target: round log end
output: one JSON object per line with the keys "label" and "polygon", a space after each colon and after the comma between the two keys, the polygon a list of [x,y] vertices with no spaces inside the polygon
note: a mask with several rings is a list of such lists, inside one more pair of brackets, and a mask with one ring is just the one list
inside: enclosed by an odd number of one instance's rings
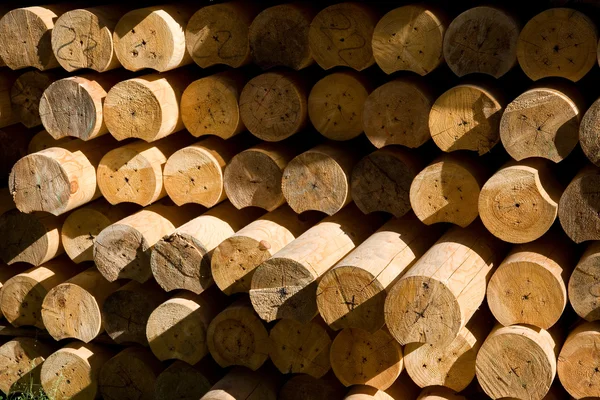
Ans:
{"label": "round log end", "polygon": [[597,127],[600,120],[600,99],[598,99],[587,110],[582,118],[579,130],[579,139],[582,150],[590,161],[600,167],[600,136],[598,133]]}
{"label": "round log end", "polygon": [[559,220],[564,231],[575,243],[581,243],[590,240],[600,240],[600,233],[596,227],[600,222],[600,215],[598,211],[600,208],[600,196],[597,195],[597,189],[600,184],[600,169],[590,166],[578,174],[567,187],[561,196],[558,211]]}
{"label": "round log end", "polygon": [[[53,351],[52,346],[49,346],[35,338],[21,337],[15,337],[0,346],[0,390],[5,393],[18,392],[30,392],[33,386],[39,386],[39,370],[44,361]],[[35,394],[38,388],[34,388]]]}
{"label": "round log end", "polygon": [[37,266],[50,259],[60,253],[58,229],[49,230],[41,220],[39,214],[30,214],[22,213],[15,209],[5,212],[0,217],[0,236],[7,239],[5,245],[0,246],[0,258],[9,265],[19,262],[25,262]]}
{"label": "round log end", "polygon": [[47,295],[48,291],[39,281],[25,275],[16,275],[4,283],[1,288],[0,295],[0,307],[2,314],[10,324],[16,327],[23,326],[34,326],[41,329],[45,329],[42,319],[41,311],[43,299]]}
{"label": "round log end", "polygon": [[580,317],[588,321],[593,321],[600,320],[600,256],[597,242],[593,242],[588,247],[573,271],[569,280],[568,287],[568,295],[570,303],[573,308]]}
{"label": "round log end", "polygon": [[150,246],[140,232],[134,228],[126,225],[114,224],[101,231],[97,236],[94,244],[93,253],[94,260],[98,269],[107,280],[111,282],[121,279],[132,279],[142,283],[151,277],[150,260]]}
{"label": "round log end", "polygon": [[107,297],[102,306],[103,322],[103,326],[109,336],[118,344],[131,344],[136,343],[145,346],[149,345],[146,335],[146,323],[155,306],[155,302],[148,301],[147,297],[147,293],[133,290],[122,289],[114,292]]}
{"label": "round log end", "polygon": [[98,383],[99,391],[103,398],[108,399],[117,399],[154,398],[154,389],[157,376],[157,372],[154,364],[159,362],[152,358],[153,363],[146,362],[152,355],[148,352],[147,357],[141,357],[137,356],[136,351],[143,352],[149,351],[144,349],[131,347],[130,351],[125,350],[109,360],[103,365],[98,376]]}
{"label": "round log end", "polygon": [[36,71],[28,71],[18,77],[11,88],[10,95],[13,111],[18,117],[21,123],[28,128],[32,128],[42,124],[39,111],[39,104],[42,97],[43,93],[54,80],[53,75]]}
{"label": "round log end", "polygon": [[580,326],[571,333],[563,345],[558,358],[557,369],[558,377],[562,385],[570,395],[577,399],[587,399],[600,397],[600,390],[596,382],[596,377],[598,367],[597,358],[600,345],[600,327],[598,323],[587,323]]}
{"label": "round log end", "polygon": [[66,252],[70,259],[76,263],[80,263],[86,261],[93,261],[93,246],[96,236],[103,230],[111,224],[111,220],[103,213],[91,208],[81,208],[70,213],[64,221],[61,231],[61,241]]}
{"label": "round log end", "polygon": [[332,329],[338,330],[350,327],[359,328],[370,332],[374,332],[382,328],[385,322],[383,313],[386,294],[385,288],[375,278],[369,271],[349,266],[342,266],[333,269],[326,273],[320,280],[317,291],[317,305],[321,316]]}
{"label": "round log end", "polygon": [[41,382],[45,392],[50,394],[54,398],[59,399],[82,398],[87,398],[91,399],[96,398],[98,390],[97,379],[93,370],[87,357],[93,356],[93,354],[85,354],[73,352],[68,349],[61,349],[50,355],[44,362],[41,369]]}
{"label": "round log end", "polygon": [[386,299],[384,313],[387,327],[395,339],[402,345],[413,342],[432,344],[438,346],[443,346],[452,342],[457,336],[461,328],[462,318],[460,307],[457,300],[451,290],[443,283],[428,277],[412,276],[401,280],[393,286]]}
{"label": "round log end", "polygon": [[182,361],[175,361],[160,374],[155,381],[154,390],[154,399],[159,400],[186,399],[199,399],[210,390],[212,384],[203,373],[194,367]]}

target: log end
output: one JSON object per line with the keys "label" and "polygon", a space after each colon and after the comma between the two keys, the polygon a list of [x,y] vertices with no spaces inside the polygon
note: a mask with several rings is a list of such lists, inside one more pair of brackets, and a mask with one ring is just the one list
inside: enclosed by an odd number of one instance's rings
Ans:
{"label": "log end", "polygon": [[25,275],[21,274],[13,277],[4,283],[0,292],[0,307],[2,314],[10,324],[16,327],[25,326],[34,326],[41,329],[45,329],[42,319],[41,313],[43,300],[48,292],[39,281]]}
{"label": "log end", "polygon": [[[108,399],[124,399],[147,398],[153,398],[156,379],[158,374],[154,367],[158,360],[152,359],[153,363],[148,363],[146,357],[139,357],[135,355],[135,350],[148,351],[137,348],[128,348],[134,351],[129,351],[125,350],[109,360],[103,365],[98,376],[98,383],[99,391],[103,398]],[[153,356],[148,352],[150,357]]]}
{"label": "log end", "polygon": [[15,337],[0,346],[0,390],[5,393],[28,391],[33,390],[35,395],[40,382],[40,369],[44,361],[53,351],[52,347],[45,344],[39,341],[35,338],[21,337]]}
{"label": "log end", "polygon": [[118,344],[132,344],[136,343],[146,347],[149,344],[146,336],[146,323],[155,306],[155,302],[148,301],[146,293],[122,289],[124,290],[118,290],[108,296],[102,306],[103,326],[109,336]]}
{"label": "log end", "polygon": [[28,71],[17,78],[12,87],[10,93],[11,103],[13,107],[13,111],[18,117],[21,123],[28,128],[33,128],[42,124],[39,112],[39,103],[44,91],[54,80],[53,76],[49,73],[44,73],[37,71]]}
{"label": "log end", "polygon": [[159,400],[186,399],[199,399],[211,389],[213,383],[198,369],[182,361],[175,361],[160,374],[155,381],[154,390],[154,399]]}
{"label": "log end", "polygon": [[571,333],[565,342],[558,357],[557,371],[560,382],[570,395],[577,399],[587,399],[600,397],[600,390],[596,382],[597,366],[597,350],[600,345],[600,325],[596,322],[594,323],[587,323],[579,326]]}
{"label": "log end", "polygon": [[93,253],[94,261],[98,269],[108,281],[113,282],[119,279],[132,279],[142,283],[151,277],[150,258],[150,246],[142,234],[134,228],[127,225],[114,224],[101,231],[98,235],[94,243]]}
{"label": "log end", "polygon": [[568,285],[568,295],[571,306],[580,317],[588,321],[593,321],[600,320],[600,257],[597,252],[597,247],[593,243],[584,254],[572,273]]}
{"label": "log end", "polygon": [[[41,382],[45,392],[54,398],[66,399],[69,398],[87,398],[92,399],[96,397],[98,391],[97,380],[93,373],[90,361],[87,357],[93,356],[93,354],[86,354],[69,351],[72,349],[61,349],[50,355],[45,361],[41,370]],[[81,345],[81,350],[86,351]]]}
{"label": "log end", "polygon": [[600,167],[600,136],[597,131],[598,121],[600,121],[600,99],[594,102],[585,113],[581,121],[579,133],[579,139],[582,150],[590,161]]}
{"label": "log end", "polygon": [[38,214],[26,214],[14,209],[5,213],[0,216],[0,237],[6,238],[6,244],[0,247],[0,258],[9,265],[19,262],[23,262],[38,266],[52,257],[59,252],[56,245],[54,236],[58,235],[58,229],[49,232]]}
{"label": "log end", "polygon": [[95,239],[99,233],[111,224],[111,220],[103,213],[91,208],[81,208],[70,213],[63,224],[61,231],[61,241],[68,256],[76,263],[80,263],[86,261],[93,261],[93,247]]}

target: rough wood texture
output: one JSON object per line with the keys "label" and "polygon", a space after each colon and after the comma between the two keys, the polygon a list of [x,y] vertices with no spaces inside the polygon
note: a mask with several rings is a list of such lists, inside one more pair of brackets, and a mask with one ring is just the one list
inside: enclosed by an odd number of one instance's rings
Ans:
{"label": "rough wood texture", "polygon": [[[182,121],[188,131],[194,136],[215,135],[224,139],[228,139],[242,132],[245,128],[242,118],[239,105],[240,95],[245,82],[245,77],[236,69],[212,75],[196,80],[188,85],[181,96],[180,111]],[[224,6],[228,3],[215,6]],[[214,6],[208,6],[202,9]]]}
{"label": "rough wood texture", "polygon": [[582,150],[590,161],[600,167],[600,137],[597,126],[600,122],[600,97],[588,108],[583,117],[579,126],[579,140]]}
{"label": "rough wood texture", "polygon": [[52,51],[51,36],[57,17],[74,7],[67,3],[57,4],[13,9],[5,14],[0,21],[0,56],[5,64],[13,70],[34,67],[41,71],[58,67],[60,67]]}
{"label": "rough wood texture", "polygon": [[597,61],[597,53],[598,33],[593,21],[583,13],[570,8],[550,8],[533,17],[522,29],[517,45],[517,58],[522,69],[528,77],[535,81],[546,77],[555,76],[564,78],[577,82],[590,71]]}
{"label": "rough wood texture", "polygon": [[403,78],[399,78],[384,84],[373,91],[366,99],[363,109],[363,129],[368,139],[375,147],[380,148],[389,145],[397,144],[412,148],[420,147],[431,138],[428,122],[430,110],[435,100],[430,91],[421,81]]}
{"label": "rough wood texture", "polygon": [[0,78],[0,128],[2,128],[20,122],[17,113],[13,110],[11,100],[11,89],[19,75],[19,72],[13,72],[9,70],[3,69]]}
{"label": "rough wood texture", "polygon": [[74,141],[65,144],[61,147],[52,147],[24,157],[15,163],[9,177],[9,187],[17,208],[22,212],[29,213],[36,211],[43,211],[56,215],[60,215],[89,202],[101,196],[97,183],[96,172],[102,158],[105,154],[119,145],[110,135],[90,142]]}
{"label": "rough wood texture", "polygon": [[14,82],[11,88],[10,95],[13,112],[21,123],[28,128],[32,128],[42,124],[39,112],[39,107],[40,101],[45,90],[55,81],[64,77],[65,73],[62,71],[54,71],[40,72],[35,70],[26,72],[19,76]]}
{"label": "rough wood texture", "polygon": [[420,390],[414,383],[405,371],[404,371],[389,388],[383,391],[370,386],[362,385],[358,385],[352,386],[344,398],[344,400],[415,400]]}
{"label": "rough wood texture", "polygon": [[102,347],[96,344],[88,344],[77,342],[72,342],[50,355],[42,365],[41,372],[41,380],[44,390],[49,397],[56,400],[79,399],[95,399],[98,393],[98,377],[101,367],[114,355],[114,351],[106,347]]}
{"label": "rough wood texture", "polygon": [[33,338],[19,337],[15,337],[0,346],[0,390],[6,394],[12,391],[16,392],[33,388],[33,394],[37,394],[39,391],[41,365],[44,361],[53,351],[53,346],[37,340]]}
{"label": "rough wood texture", "polygon": [[568,156],[578,143],[580,122],[585,105],[581,100],[576,88],[569,86],[563,86],[559,85],[548,84],[528,90],[507,105],[500,122],[500,137],[505,148],[512,158],[518,161],[532,157],[542,157],[558,163]]}
{"label": "rough wood texture", "polygon": [[361,157],[363,150],[353,142],[344,144],[329,142],[317,146],[297,156],[288,163],[284,170],[282,180],[282,192],[287,202],[296,213],[301,213],[308,210],[320,211],[332,216],[352,201],[350,181],[352,169]]}
{"label": "rough wood texture", "polygon": [[288,3],[267,8],[256,16],[250,25],[248,34],[250,49],[254,63],[264,69],[271,68],[277,66],[283,66],[298,70],[305,68],[314,62],[309,44],[309,28],[315,14],[314,10],[305,3]]}
{"label": "rough wood texture", "polygon": [[109,360],[104,363],[100,371],[98,378],[98,384],[100,393],[103,399],[111,400],[124,399],[154,399],[154,388],[157,377],[164,368],[164,367],[152,354],[149,350],[139,347],[129,347],[120,352]]}
{"label": "rough wood texture", "polygon": [[558,216],[562,227],[566,234],[576,243],[581,243],[588,240],[600,240],[600,215],[597,211],[600,206],[600,196],[598,196],[597,188],[600,183],[600,169],[592,165],[588,165],[581,170],[572,180],[562,194],[558,208]]}
{"label": "rough wood texture", "polygon": [[152,246],[164,236],[173,233],[175,229],[199,215],[203,209],[195,205],[190,205],[183,207],[178,207],[166,202],[159,202],[143,209],[114,223],[103,230],[98,234],[94,242],[93,255],[95,263],[98,269],[106,279],[112,282],[118,279],[132,279],[142,283],[152,277],[150,262]]}
{"label": "rough wood texture", "polygon": [[506,164],[487,181],[481,190],[478,207],[481,218],[487,229],[497,237],[509,243],[527,243],[539,238],[549,230],[557,217],[559,206],[559,200],[563,189],[550,168],[550,162],[539,158],[535,158],[517,162],[512,161]]}
{"label": "rough wood texture", "polygon": [[186,50],[185,43],[185,30],[188,21],[198,6],[193,4],[178,3],[137,9],[129,12],[120,18],[114,29],[113,38],[115,52],[118,59],[124,68],[133,71],[150,68],[160,72],[168,71],[191,63],[192,59]]}
{"label": "rough wood texture", "polygon": [[103,119],[103,104],[108,91],[118,82],[125,78],[121,71],[116,71],[108,74],[90,74],[65,78],[55,81],[43,92],[39,105],[39,112],[42,124],[48,133],[56,140],[71,136],[86,141],[108,133],[108,129]]}
{"label": "rough wood texture", "polygon": [[358,328],[371,332],[375,332],[384,326],[384,304],[387,291],[431,246],[443,234],[440,226],[428,228],[411,213],[404,217],[392,219],[324,274],[320,281],[317,289],[316,298],[319,313],[330,327],[335,330],[351,327]]}
{"label": "rough wood texture", "polygon": [[468,84],[460,84],[450,89],[437,98],[431,109],[429,116],[429,127],[432,138],[438,147],[444,151],[449,152],[459,150],[467,150],[476,151],[481,155],[490,151],[500,140],[499,131],[499,124],[504,106],[503,101],[495,89],[487,88],[478,85]]}
{"label": "rough wood texture", "polygon": [[224,189],[224,182],[223,171],[233,156],[249,147],[254,142],[244,135],[227,141],[219,137],[209,136],[189,146],[180,149],[170,155],[163,169],[164,188],[175,204],[180,205],[191,203],[199,204],[209,208],[226,199],[226,193]]}
{"label": "rough wood texture", "polygon": [[[14,264],[10,267],[6,264],[0,261],[0,300],[1,298],[3,286],[7,283],[5,282],[9,281],[13,277],[17,275],[30,269],[30,265],[25,263],[18,263]],[[2,314],[1,303],[0,306],[0,318],[2,318]],[[2,343],[1,339],[0,343]]]}
{"label": "rough wood texture", "polygon": [[243,366],[255,371],[263,365],[269,356],[271,342],[266,324],[256,315],[249,300],[245,297],[240,299],[222,311],[213,319],[208,327],[206,338],[209,351],[212,357],[221,367],[225,368],[234,365]]}
{"label": "rough wood texture", "polygon": [[558,357],[557,368],[558,377],[563,387],[576,399],[600,397],[600,389],[596,375],[597,361],[599,356],[598,349],[600,346],[600,323],[596,322],[589,322],[580,325],[571,332],[566,339]]}
{"label": "rough wood texture", "polygon": [[308,122],[307,89],[305,80],[296,72],[281,70],[261,74],[249,80],[242,90],[239,100],[239,108],[242,121],[249,131],[255,136],[265,141],[274,142],[280,141],[289,137],[304,129]]}
{"label": "rough wood texture", "polygon": [[385,222],[385,217],[379,214],[363,215],[353,203],[333,216],[326,218],[291,242],[258,267],[252,278],[250,298],[255,309],[261,318],[269,322],[281,318],[295,319],[300,322],[308,322],[318,313],[316,301],[316,291],[319,279],[335,264],[366,239]]}
{"label": "rough wood texture", "polygon": [[250,207],[259,207],[268,211],[272,211],[286,203],[282,190],[282,182],[283,172],[288,163],[297,155],[306,150],[308,140],[299,140],[304,138],[297,137],[287,141],[276,143],[263,142],[235,155],[226,166],[223,174],[224,188],[228,198],[235,207],[239,209]]}
{"label": "rough wood texture", "polygon": [[146,327],[147,322],[150,315],[158,306],[168,299],[167,295],[152,279],[142,284],[136,281],[131,281],[109,295],[104,302],[102,309],[102,315],[103,325],[107,333],[114,342],[121,344],[136,344],[147,346]]}
{"label": "rough wood texture", "polygon": [[184,129],[180,111],[180,103],[182,95],[187,86],[193,81],[194,75],[190,69],[162,74],[155,73],[134,78],[119,82],[111,88],[106,96],[103,110],[105,123],[112,136],[119,140],[124,140],[130,138],[138,138],[150,143]]}
{"label": "rough wood texture", "polygon": [[241,292],[247,293],[251,288],[251,282],[257,267],[306,231],[321,219],[322,215],[315,213],[311,213],[300,215],[296,214],[289,206],[284,205],[266,214],[239,230],[232,236],[224,240],[214,249],[211,259],[211,266],[212,276],[219,289],[228,295]]}
{"label": "rough wood texture", "polygon": [[449,345],[440,346],[424,343],[408,343],[404,348],[404,365],[412,380],[421,388],[438,385],[446,387],[458,392],[464,390],[475,377],[475,369],[476,356],[482,344],[490,332],[495,322],[488,310],[484,308],[477,311],[467,325],[461,329],[458,335]]}
{"label": "rough wood texture", "polygon": [[467,228],[453,227],[438,240],[390,290],[385,303],[385,321],[392,335],[402,344],[414,342],[425,343],[441,346],[451,343],[469,321],[484,299],[487,281],[505,253],[506,245],[488,232],[478,220]]}
{"label": "rough wood texture", "polygon": [[249,27],[258,11],[256,6],[242,1],[232,1],[226,3],[206,5],[194,13],[186,26],[185,35],[187,50],[196,64],[203,68],[207,68],[214,65],[223,64],[237,69],[251,61],[249,41]]}
{"label": "rough wood texture", "polygon": [[291,373],[306,374],[315,378],[321,378],[331,369],[330,352],[333,334],[319,316],[307,323],[302,323],[289,319],[283,319],[275,324],[270,331],[271,347],[269,354],[272,362],[281,373]]}
{"label": "rough wood texture", "polygon": [[183,291],[163,303],[152,312],[146,326],[146,333],[149,345],[155,356],[160,360],[176,359],[184,361],[192,365],[200,361],[208,352],[206,340],[206,335],[209,323],[226,305],[226,301],[218,290],[214,288],[199,295]]}
{"label": "rough wood texture", "polygon": [[37,267],[33,267],[16,275],[3,283],[0,299],[0,307],[1,313],[11,325],[16,327],[25,326],[33,326],[44,329],[41,312],[43,299],[51,289],[83,271],[85,267],[77,266],[65,256],[63,256],[47,262]]}
{"label": "rough wood texture", "polygon": [[452,71],[459,77],[473,73],[480,73],[490,75],[495,78],[499,78],[507,73],[517,62],[517,44],[520,28],[518,21],[510,14],[496,7],[482,6],[469,9],[457,16],[450,24],[445,32],[443,49],[446,62]]}
{"label": "rough wood texture", "polygon": [[312,55],[319,66],[326,70],[338,66],[348,67],[361,72],[375,63],[371,41],[374,29],[379,19],[378,13],[367,5],[356,2],[345,2],[326,7],[315,16],[310,25],[309,34],[309,44]]}
{"label": "rough wood texture", "polygon": [[410,4],[391,10],[381,18],[375,27],[372,38],[373,56],[378,65],[385,73],[390,74],[397,71],[411,71],[423,76],[431,72],[443,63],[443,40],[447,25],[446,16],[427,5],[417,4]]}
{"label": "rough wood texture", "polygon": [[401,345],[384,329],[371,333],[355,328],[346,328],[339,333],[332,342],[330,356],[333,372],[343,385],[347,387],[353,385],[362,384],[370,386],[380,390],[385,390],[391,386],[403,370],[403,354]]}
{"label": "rough wood texture", "polygon": [[149,205],[167,195],[164,185],[163,168],[169,157],[178,150],[193,143],[194,138],[184,131],[174,136],[168,137],[153,143],[147,143],[141,140],[130,143],[115,149],[105,154],[101,160],[97,169],[97,184],[104,198],[113,205],[125,202],[130,202],[145,206]]}
{"label": "rough wood texture", "polygon": [[517,324],[526,324],[536,326],[543,329],[549,329],[558,321],[564,310],[567,303],[567,282],[576,263],[577,252],[571,241],[559,230],[552,230],[541,238],[533,242],[514,247],[490,279],[487,290],[487,302],[496,320],[505,326]]}
{"label": "rough wood texture", "polygon": [[562,343],[557,342],[548,331],[524,325],[516,325],[505,327],[497,325],[492,331],[479,350],[476,360],[476,372],[478,381],[487,395],[496,399],[505,397],[521,399],[542,400],[549,390],[556,373],[556,365],[558,352]]}
{"label": "rough wood texture", "polygon": [[113,35],[117,22],[129,7],[116,4],[90,8],[71,10],[61,15],[55,22],[55,26],[52,32],[51,43],[53,53],[61,67],[68,71],[74,71],[80,69],[91,69],[99,72],[103,72],[117,68],[121,66],[114,49]]}
{"label": "rough wood texture", "polygon": [[397,217],[405,215],[411,208],[409,193],[411,184],[423,166],[424,162],[421,158],[408,150],[399,146],[387,146],[362,158],[353,168],[351,178],[351,194],[355,203],[363,213],[367,214],[378,211],[387,212]]}
{"label": "rough wood texture", "polygon": [[27,147],[27,154],[31,154],[52,147],[64,147],[67,143],[78,140],[77,138],[69,136],[57,140],[52,137],[47,131],[43,130],[35,134],[31,139]]}
{"label": "rough wood texture", "polygon": [[140,206],[128,203],[124,203],[114,206],[110,205],[105,199],[101,198],[69,213],[62,225],[61,232],[61,241],[65,251],[69,257],[76,263],[80,263],[86,261],[93,261],[93,244],[95,239],[100,232],[110,225],[138,211]]}
{"label": "rough wood texture", "polygon": [[363,76],[353,72],[342,71],[344,72],[336,72],[326,76],[315,84],[310,92],[308,99],[308,113],[311,123],[318,132],[329,139],[340,141],[349,140],[358,136],[363,132],[363,106],[371,90]]}
{"label": "rough wood texture", "polygon": [[589,244],[574,269],[570,277],[568,284],[568,295],[570,303],[573,308],[580,317],[588,321],[593,321],[600,320],[600,286],[598,283],[600,280],[600,243],[595,241]]}
{"label": "rough wood texture", "polygon": [[489,170],[485,164],[480,161],[478,157],[465,152],[443,154],[418,173],[410,185],[410,204],[417,217],[427,225],[443,222],[451,223],[465,228],[479,216],[478,203],[480,192],[490,174]]}
{"label": "rough wood texture", "polygon": [[104,331],[101,319],[101,310],[107,297],[121,286],[121,282],[110,282],[104,279],[95,267],[90,267],[65,282],[53,287],[44,298],[41,312],[44,326],[50,335],[56,340],[72,338],[88,343]]}
{"label": "rough wood texture", "polygon": [[466,396],[463,396],[448,388],[437,386],[423,389],[417,398],[417,400],[467,400]]}
{"label": "rough wood texture", "polygon": [[223,372],[211,357],[205,357],[202,361],[192,366],[185,362],[177,360],[168,367],[157,377],[154,387],[154,400],[170,400],[174,399],[187,400],[197,400],[207,393],[210,389],[218,380],[222,378]]}
{"label": "rough wood texture", "polygon": [[14,209],[0,215],[0,237],[5,239],[4,245],[0,247],[0,258],[9,265],[19,262],[23,262],[38,266],[56,257],[64,252],[60,237],[60,229],[66,216],[56,216],[43,212],[26,214]]}
{"label": "rough wood texture", "polygon": [[318,398],[322,398],[330,400],[343,400],[346,390],[332,373],[320,379],[317,379],[309,375],[304,374],[300,374],[294,376],[283,385],[278,396],[278,400],[310,400]]}
{"label": "rough wood texture", "polygon": [[256,372],[239,367],[231,370],[206,393],[200,400],[276,400],[282,377],[270,369],[264,369]]}
{"label": "rough wood texture", "polygon": [[224,241],[262,215],[265,211],[258,209],[237,210],[228,202],[223,202],[209,210],[200,216],[189,221],[178,228],[172,233],[162,238],[154,245],[149,263],[154,277],[164,291],[183,289],[199,294],[214,283],[211,271],[211,260],[214,249]]}

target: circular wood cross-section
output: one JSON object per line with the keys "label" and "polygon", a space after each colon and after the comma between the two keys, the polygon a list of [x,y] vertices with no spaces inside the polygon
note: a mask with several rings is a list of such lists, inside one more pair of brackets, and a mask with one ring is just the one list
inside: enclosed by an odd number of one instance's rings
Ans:
{"label": "circular wood cross-section", "polygon": [[600,320],[600,242],[594,240],[588,246],[572,273],[568,285],[568,295],[570,303],[573,308],[580,317],[588,321],[593,321]]}
{"label": "circular wood cross-section", "polygon": [[600,357],[600,324],[599,322],[581,324],[571,332],[567,338],[562,348],[558,358],[557,369],[558,377],[563,387],[568,391],[570,395],[577,399],[583,399],[600,398],[600,387],[598,373],[598,360]]}
{"label": "circular wood cross-section", "polygon": [[588,109],[582,118],[579,130],[579,139],[582,150],[590,161],[600,167],[600,129],[598,128],[600,125],[600,99],[597,99]]}
{"label": "circular wood cross-section", "polygon": [[600,193],[598,189],[600,186],[600,169],[592,165],[588,165],[576,175],[561,195],[558,210],[558,216],[562,227],[565,232],[574,242],[579,243],[589,240],[600,240],[600,212]]}

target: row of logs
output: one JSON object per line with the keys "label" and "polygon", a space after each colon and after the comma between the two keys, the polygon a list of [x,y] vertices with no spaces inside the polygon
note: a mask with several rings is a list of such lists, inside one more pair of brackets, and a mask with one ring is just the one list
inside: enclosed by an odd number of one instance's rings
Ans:
{"label": "row of logs", "polygon": [[319,11],[311,5],[300,3],[281,4],[261,10],[260,6],[241,1],[202,6],[180,3],[135,9],[117,4],[76,10],[76,4],[59,4],[0,11],[0,57],[11,70],[29,67],[45,70],[61,66],[68,71],[87,68],[102,72],[122,66],[132,71],[150,68],[162,72],[195,62],[203,68],[218,64],[240,67],[252,60],[264,69],[282,65],[299,71],[316,61],[324,70],[343,65],[359,71],[377,63],[387,74],[403,69],[425,76],[445,61],[457,76],[481,72],[499,78],[518,63],[532,81],[553,75],[578,82],[597,62],[598,31],[594,22],[582,12],[566,8],[549,8],[523,24],[519,17],[501,8],[486,6],[471,8],[452,19],[435,7],[413,4],[396,8],[383,15],[370,5],[350,2],[331,5]]}

